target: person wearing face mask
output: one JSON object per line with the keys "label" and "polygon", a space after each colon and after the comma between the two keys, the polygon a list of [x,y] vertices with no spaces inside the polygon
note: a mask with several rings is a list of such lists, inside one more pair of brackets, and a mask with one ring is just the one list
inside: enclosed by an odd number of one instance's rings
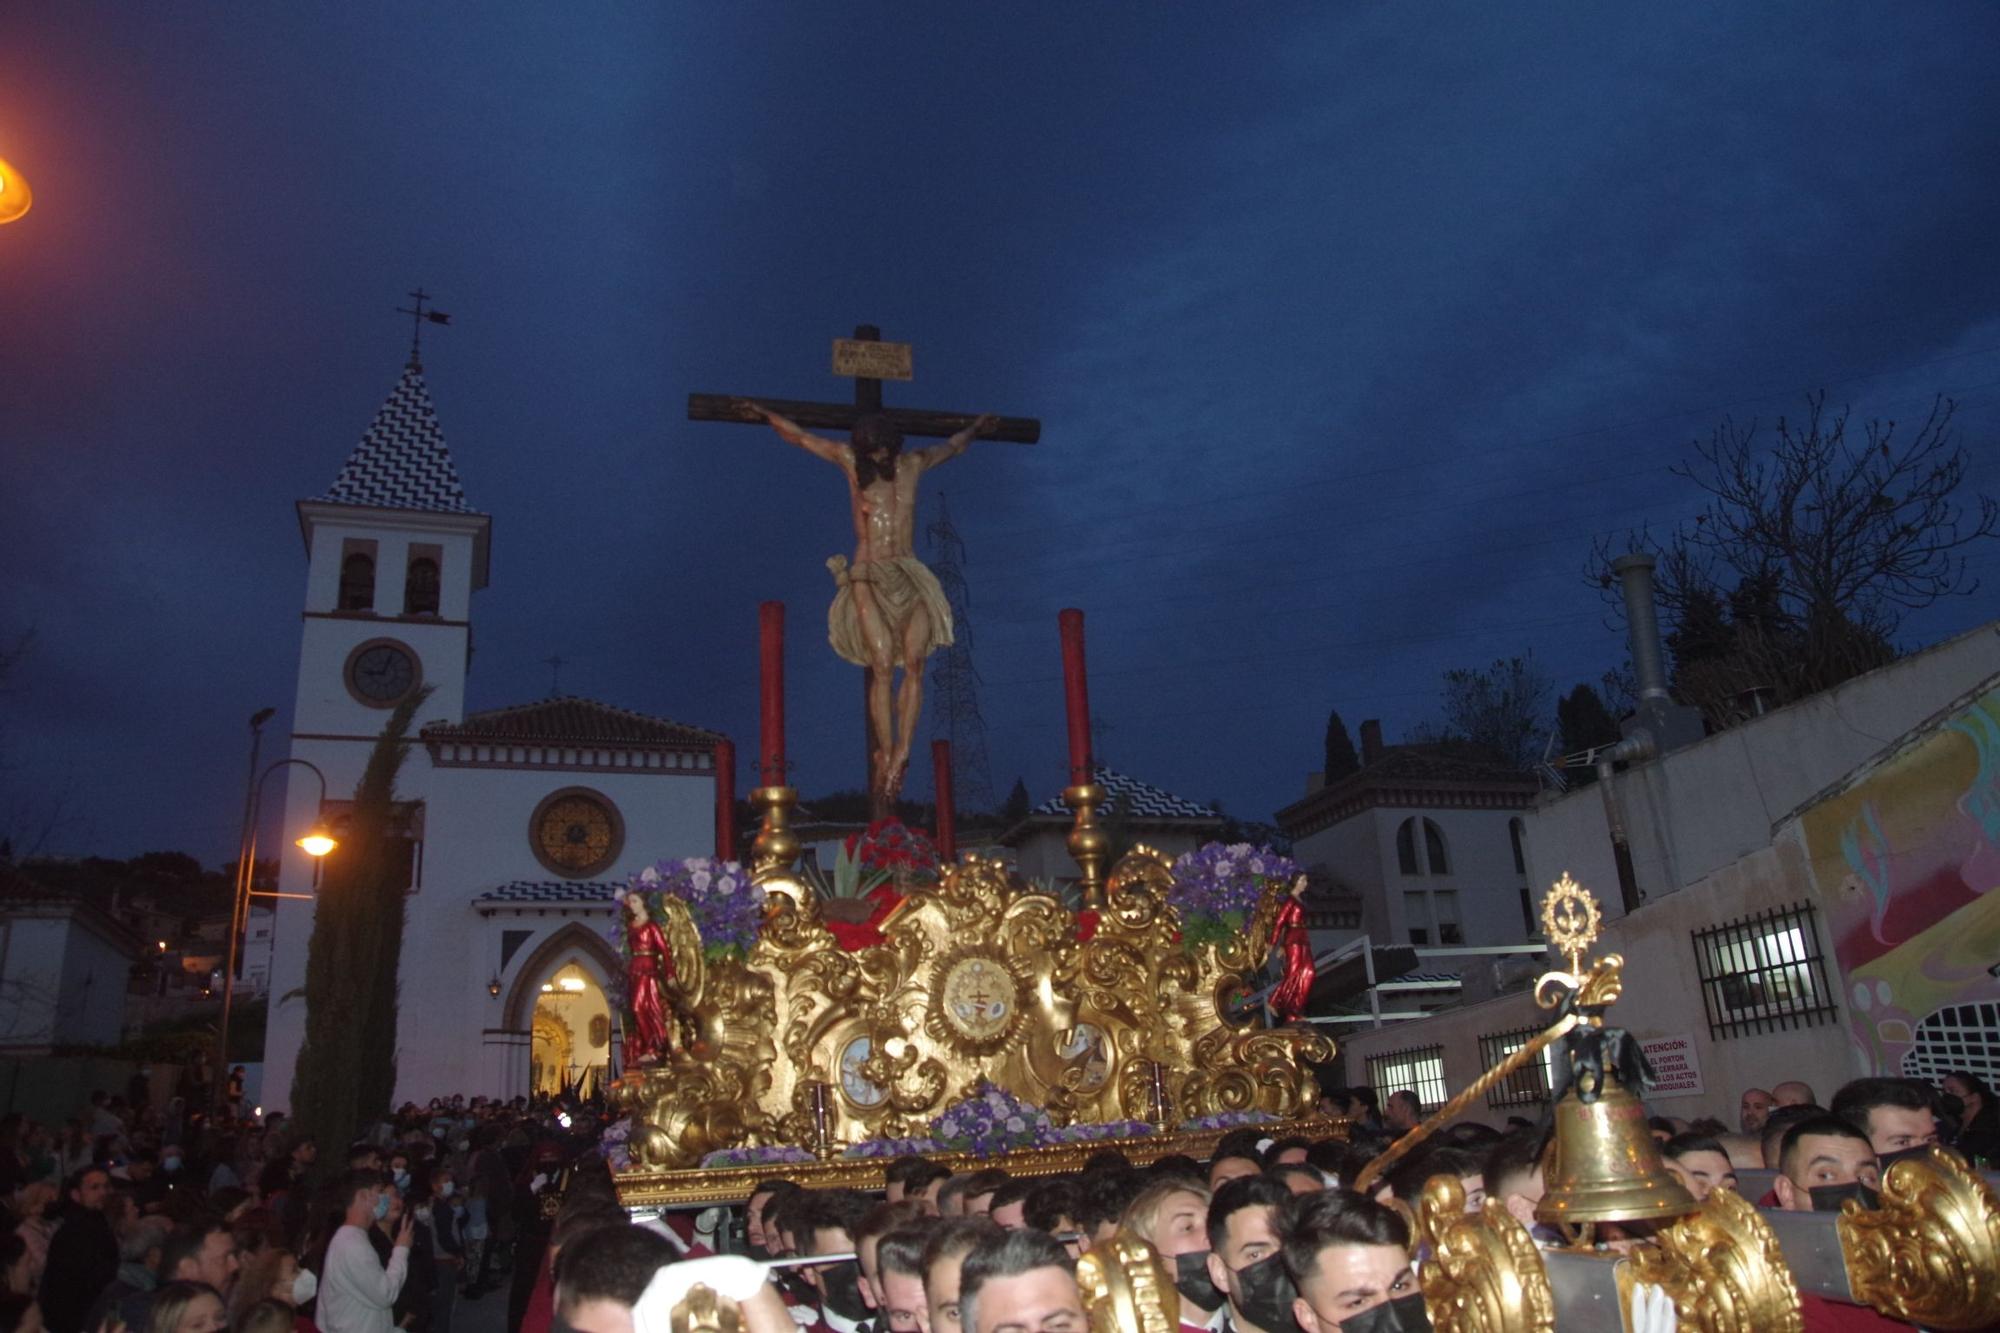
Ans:
{"label": "person wearing face mask", "polygon": [[[856,1239],[872,1203],[868,1197],[853,1189],[814,1190],[800,1203],[790,1218],[804,1254],[810,1256],[857,1253]],[[805,1326],[819,1333],[856,1333],[873,1312],[861,1290],[859,1260],[851,1260],[808,1267],[803,1272],[818,1294],[818,1320]]]}
{"label": "person wearing face mask", "polygon": [[[1789,1211],[1838,1212],[1849,1198],[1870,1209],[1877,1204],[1875,1189],[1879,1181],[1879,1160],[1867,1137],[1842,1117],[1825,1115],[1799,1122],[1786,1131],[1780,1153],[1780,1174],[1773,1185],[1779,1208]],[[1869,1330],[1907,1329],[1912,1326],[1882,1316],[1867,1307],[1836,1302],[1810,1293],[1801,1293],[1801,1315],[1806,1333],[1862,1333]]]}
{"label": "person wearing face mask", "polygon": [[1120,1230],[1150,1244],[1175,1269],[1181,1333],[1202,1333],[1220,1326],[1224,1298],[1207,1273],[1208,1243],[1205,1223],[1211,1196],[1192,1179],[1167,1178],[1146,1186],[1128,1207],[1120,1221]]}
{"label": "person wearing face mask", "polygon": [[379,1260],[368,1232],[389,1210],[386,1179],[381,1172],[362,1169],[348,1172],[338,1188],[348,1201],[341,1225],[330,1239],[318,1288],[315,1324],[324,1333],[388,1333],[394,1326],[391,1309],[406,1282],[414,1219],[405,1217],[398,1231],[387,1264]]}
{"label": "person wearing face mask", "polygon": [[1959,1099],[1963,1112],[1960,1127],[1950,1145],[1976,1163],[1983,1160],[1989,1169],[2000,1165],[2000,1105],[1983,1079],[1971,1072],[1962,1070],[1947,1075],[1942,1082],[1944,1093]]}
{"label": "person wearing face mask", "polygon": [[1912,1080],[1870,1077],[1851,1081],[1836,1092],[1830,1111],[1867,1137],[1883,1168],[1903,1157],[1923,1154],[1940,1140],[1929,1088]]}
{"label": "person wearing face mask", "polygon": [[1297,1291],[1292,1307],[1293,1318],[1304,1333],[1429,1333],[1431,1325],[1410,1257],[1411,1236],[1403,1217],[1391,1208],[1348,1191],[1329,1191],[1299,1198],[1286,1220],[1282,1262]]}
{"label": "person wearing face mask", "polygon": [[1300,1333],[1292,1312],[1296,1293],[1283,1265],[1279,1228],[1280,1214],[1294,1196],[1283,1184],[1260,1175],[1228,1180],[1215,1191],[1205,1220],[1210,1252],[1206,1263],[1210,1279],[1226,1299],[1226,1315],[1221,1328],[1245,1333]]}
{"label": "person wearing face mask", "polygon": [[455,1182],[449,1169],[440,1165],[431,1168],[428,1174],[429,1191],[414,1211],[418,1233],[428,1232],[428,1247],[436,1270],[431,1302],[430,1327],[435,1333],[448,1333],[457,1297],[457,1288],[464,1264],[464,1248],[460,1234]]}

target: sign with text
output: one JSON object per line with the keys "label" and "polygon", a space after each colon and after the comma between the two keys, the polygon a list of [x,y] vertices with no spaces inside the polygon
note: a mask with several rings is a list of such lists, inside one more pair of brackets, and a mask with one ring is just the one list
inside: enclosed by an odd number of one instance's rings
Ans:
{"label": "sign with text", "polygon": [[912,344],[838,338],[833,341],[833,373],[840,376],[908,381],[913,379]]}
{"label": "sign with text", "polygon": [[1690,1034],[1641,1039],[1640,1043],[1659,1081],[1648,1094],[1648,1098],[1700,1095],[1705,1092],[1697,1049]]}

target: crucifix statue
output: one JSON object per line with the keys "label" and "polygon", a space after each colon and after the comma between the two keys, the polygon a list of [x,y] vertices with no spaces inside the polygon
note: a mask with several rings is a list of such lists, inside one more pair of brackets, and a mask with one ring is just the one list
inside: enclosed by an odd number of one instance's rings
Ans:
{"label": "crucifix statue", "polygon": [[[837,588],[829,616],[829,639],[837,654],[865,669],[869,786],[875,817],[890,816],[904,780],[921,710],[924,663],[930,653],[953,642],[950,607],[936,579],[915,555],[913,544],[919,480],[925,472],[959,455],[978,437],[1033,444],[1039,437],[1039,421],[882,407],[881,375],[909,378],[906,347],[880,343],[876,328],[862,325],[853,340],[836,345],[836,368],[845,362],[858,368],[854,406],[691,394],[689,418],[767,424],[785,440],[842,469],[848,484],[855,541],[853,560],[837,555],[827,560]],[[943,445],[904,452],[905,436],[944,438]],[[851,440],[842,443],[811,432],[813,427],[848,430]]]}

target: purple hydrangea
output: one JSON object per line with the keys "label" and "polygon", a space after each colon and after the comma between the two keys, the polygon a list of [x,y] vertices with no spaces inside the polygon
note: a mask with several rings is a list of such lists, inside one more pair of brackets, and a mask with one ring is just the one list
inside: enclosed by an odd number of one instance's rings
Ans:
{"label": "purple hydrangea", "polygon": [[1175,860],[1169,902],[1181,913],[1184,940],[1191,945],[1218,942],[1243,929],[1254,913],[1267,885],[1273,880],[1288,884],[1300,873],[1297,863],[1264,845],[1209,843]]}
{"label": "purple hydrangea", "polygon": [[1279,1117],[1262,1110],[1251,1109],[1216,1113],[1183,1122],[1179,1128],[1190,1131],[1227,1129],[1275,1122]]}
{"label": "purple hydrangea", "polygon": [[737,1148],[712,1152],[701,1159],[701,1167],[725,1167],[810,1162],[814,1160],[813,1154],[801,1148],[785,1145]]}
{"label": "purple hydrangea", "polygon": [[[745,956],[757,941],[764,915],[765,891],[751,881],[750,872],[739,863],[703,857],[661,861],[636,873],[619,892],[620,897],[635,891],[645,896],[655,912],[658,898],[666,894],[682,899],[701,937],[704,955],[712,960]],[[616,937],[622,948],[625,918],[621,912]]]}

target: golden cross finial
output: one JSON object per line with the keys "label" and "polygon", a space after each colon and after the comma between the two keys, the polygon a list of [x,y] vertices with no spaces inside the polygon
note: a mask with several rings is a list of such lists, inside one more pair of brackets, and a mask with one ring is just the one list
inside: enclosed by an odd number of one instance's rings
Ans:
{"label": "golden cross finial", "polygon": [[1600,934],[1601,915],[1597,900],[1566,871],[1545,898],[1541,916],[1544,932],[1551,945],[1565,956],[1569,973],[1581,976],[1581,959]]}

